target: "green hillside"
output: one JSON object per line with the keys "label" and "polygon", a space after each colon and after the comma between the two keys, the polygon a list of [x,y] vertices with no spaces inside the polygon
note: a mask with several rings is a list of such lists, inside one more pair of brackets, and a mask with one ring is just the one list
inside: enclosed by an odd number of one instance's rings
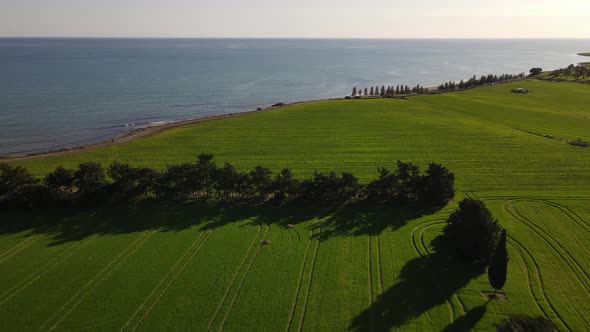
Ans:
{"label": "green hillside", "polygon": [[[192,204],[91,209],[80,208],[57,212],[0,212],[0,319],[5,330],[125,330],[329,331],[436,330],[488,330],[507,315],[517,313],[548,316],[562,331],[590,330],[590,264],[587,259],[590,252],[590,149],[567,144],[571,140],[590,141],[590,86],[581,84],[525,81],[447,94],[396,99],[322,101],[173,129],[150,137],[89,152],[15,162],[41,177],[59,165],[73,167],[81,161],[122,162],[161,168],[174,163],[193,161],[200,152],[213,152],[218,163],[227,161],[246,171],[259,164],[277,170],[289,166],[300,179],[317,170],[351,171],[366,183],[377,176],[376,167],[393,165],[396,160],[441,163],[456,174],[457,199],[438,213],[422,215],[392,207],[375,208],[352,206],[342,208],[200,207]],[[505,300],[488,301],[484,292],[491,290],[484,272],[465,267],[448,268],[430,246],[458,200],[466,196],[483,199],[508,232],[509,269]],[[509,91],[520,86],[530,90],[529,94],[514,94]]]}

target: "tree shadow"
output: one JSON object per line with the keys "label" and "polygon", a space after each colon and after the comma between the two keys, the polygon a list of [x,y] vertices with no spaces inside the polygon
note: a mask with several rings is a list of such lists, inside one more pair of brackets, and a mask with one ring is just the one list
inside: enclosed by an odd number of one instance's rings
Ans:
{"label": "tree shadow", "polygon": [[[475,266],[467,266],[451,261],[446,255],[435,253],[434,254],[413,259],[404,266],[398,278],[399,282],[379,296],[374,303],[353,319],[349,329],[356,331],[365,331],[373,329],[377,331],[387,331],[395,327],[399,328],[414,319],[438,305],[444,304],[456,292],[468,284],[470,280],[482,274],[483,268]],[[471,317],[464,322],[456,323],[466,325],[476,319]],[[477,311],[471,315],[477,317]]]}
{"label": "tree shadow", "polygon": [[0,238],[9,234],[22,233],[29,235],[45,235],[51,239],[50,245],[57,245],[73,241],[78,241],[93,235],[113,235],[154,230],[164,232],[176,232],[196,227],[202,230],[213,230],[232,223],[241,223],[245,225],[271,224],[287,228],[307,221],[318,220],[310,223],[310,227],[322,227],[321,238],[369,235],[378,235],[386,229],[394,230],[422,215],[433,211],[409,205],[405,206],[366,206],[360,205],[326,208],[301,205],[277,207],[259,206],[250,207],[240,206],[218,206],[191,204],[152,204],[146,203],[129,206],[111,206],[98,208],[80,207],[73,207],[42,211],[9,210],[0,212]]}
{"label": "tree shadow", "polygon": [[373,206],[363,204],[349,205],[334,210],[329,217],[323,220],[318,226],[321,227],[321,238],[371,235],[377,235],[386,230],[394,231],[405,225],[410,221],[429,214],[433,214],[439,211],[439,208],[426,207],[422,205],[408,203],[395,205]]}
{"label": "tree shadow", "polygon": [[485,314],[486,310],[486,306],[489,301],[485,304],[473,308],[463,316],[457,319],[446,327],[442,332],[467,332],[472,330],[478,322],[482,319]]}

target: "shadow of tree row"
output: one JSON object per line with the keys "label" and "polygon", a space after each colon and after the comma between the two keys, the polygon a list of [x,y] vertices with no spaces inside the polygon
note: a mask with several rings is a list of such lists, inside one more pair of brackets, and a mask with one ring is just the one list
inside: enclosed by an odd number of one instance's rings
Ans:
{"label": "shadow of tree row", "polygon": [[[23,233],[48,236],[51,240],[50,245],[57,245],[73,241],[79,241],[94,235],[112,235],[154,230],[164,232],[176,232],[195,227],[206,230],[216,229],[232,223],[240,223],[245,226],[256,224],[276,225],[287,228],[291,224],[295,225],[312,220],[317,220],[306,227],[322,227],[321,238],[377,235],[386,230],[394,231],[410,221],[425,215],[436,213],[437,209],[425,209],[419,206],[349,206],[334,208],[321,208],[294,206],[284,207],[224,207],[187,205],[151,206],[147,204],[126,207],[81,208],[47,211],[0,211],[0,238],[12,234]],[[457,264],[449,260],[447,255],[435,253],[431,255],[412,259],[405,265],[397,278],[397,284],[388,289],[373,303],[352,321],[349,329],[357,331],[386,331],[396,327],[401,327],[435,307],[443,304],[456,292],[468,284],[470,280],[484,272],[481,268]],[[449,325],[444,331],[468,331],[485,315],[485,306],[475,308]]]}
{"label": "shadow of tree row", "polygon": [[247,225],[258,224],[274,224],[284,228],[311,220],[319,220],[314,225],[322,227],[322,238],[373,235],[379,234],[387,229],[394,230],[423,215],[436,212],[436,210],[409,205],[399,206],[376,206],[349,205],[344,207],[322,208],[303,206],[275,207],[242,207],[198,206],[193,204],[157,205],[145,204],[125,207],[121,206],[94,208],[73,208],[44,211],[27,211],[17,210],[0,212],[0,237],[16,233],[27,232],[32,235],[45,235],[51,238],[51,246],[73,241],[78,241],[93,235],[106,235],[121,234],[152,230],[167,232],[180,231],[197,226],[204,230],[215,229],[231,223],[241,222]]}

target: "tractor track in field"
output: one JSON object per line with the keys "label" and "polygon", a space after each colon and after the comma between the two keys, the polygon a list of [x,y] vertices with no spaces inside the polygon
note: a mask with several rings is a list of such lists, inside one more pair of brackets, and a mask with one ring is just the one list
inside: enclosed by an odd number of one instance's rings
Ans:
{"label": "tractor track in field", "polygon": [[[368,235],[368,248],[369,258],[368,262],[369,266],[369,278],[370,300],[370,304],[376,303],[378,299],[382,294],[383,290],[383,286],[381,266],[381,255],[380,250],[379,235]],[[380,326],[380,319],[377,314],[381,308],[373,306],[373,310],[370,315],[369,318],[370,331],[376,331],[376,326]],[[375,277],[373,269],[377,274]],[[373,250],[373,246],[375,246],[375,250]],[[376,277],[376,285],[374,279]],[[378,327],[377,330],[381,330]],[[373,261],[375,261],[375,265]]]}
{"label": "tractor track in field", "polygon": [[[521,214],[513,203],[524,202],[528,202],[539,203],[554,207],[558,206],[565,209],[564,205],[549,201],[549,199],[543,199],[527,197],[518,198],[510,197],[495,196],[482,199],[495,201],[499,200],[504,201],[502,207],[506,213],[510,215],[516,220],[540,237],[561,259],[575,276],[578,281],[587,294],[590,294],[590,276],[586,270],[581,266],[577,259],[572,256],[566,248],[554,239],[552,235],[537,225],[527,217]],[[571,215],[559,209],[562,212],[575,223],[580,226]]]}
{"label": "tractor track in field", "polygon": [[[174,282],[178,276],[182,273],[188,264],[204,245],[210,237],[213,231],[206,231],[199,234],[199,236],[195,239],[191,245],[177,261],[160,281],[143,303],[138,308],[121,329],[121,331],[127,331],[125,330],[135,331],[143,322],[147,316],[159,302],[163,296]],[[148,306],[142,316],[132,325],[133,320],[138,316],[146,305]]]}
{"label": "tractor track in field", "polygon": [[[558,203],[553,202],[548,199],[542,199],[534,197],[508,197],[496,196],[484,198],[484,200],[499,201],[505,201],[502,205],[505,212],[506,212],[532,232],[536,234],[558,255],[568,268],[574,275],[577,280],[588,295],[587,285],[583,279],[589,280],[586,272],[564,247],[559,244],[552,236],[529,219],[520,213],[513,203],[524,202],[538,203],[553,207],[559,210],[579,226],[582,227],[572,216],[572,215],[563,210],[570,209]],[[545,290],[544,283],[539,265],[530,251],[521,243],[513,237],[509,235],[509,239],[521,249],[516,251],[524,262],[528,272],[531,268],[524,257],[525,254],[534,263],[534,272],[539,282],[541,292],[543,299],[549,306],[552,312],[559,320],[568,331],[572,330],[563,317],[558,312],[555,306],[551,303]],[[534,293],[530,278],[528,278],[530,286],[529,292],[533,292],[533,297],[544,314],[549,317],[547,310],[543,309],[538,298]],[[565,251],[565,255],[571,259],[571,261],[565,258],[561,250]],[[590,325],[584,318],[585,325],[590,328]],[[585,223],[580,217],[576,215],[581,223]],[[576,271],[578,268],[582,273]]]}
{"label": "tractor track in field", "polygon": [[575,276],[578,281],[583,287],[588,295],[590,292],[590,277],[577,260],[557,241],[547,232],[534,223],[528,218],[522,215],[512,203],[513,201],[506,201],[503,205],[504,210],[514,218],[530,230],[535,233],[555,252],[568,267]]}
{"label": "tractor track in field", "polygon": [[21,242],[10,249],[6,251],[0,255],[0,264],[4,263],[5,262],[23,250],[27,248],[41,239],[41,238],[42,237],[39,236],[35,237],[30,237],[22,241]]}
{"label": "tractor track in field", "polygon": [[258,224],[259,229],[246,253],[243,258],[241,262],[233,276],[213,316],[208,325],[207,329],[209,332],[212,328],[225,302],[227,297],[231,291],[232,288],[243,266],[246,262],[252,251],[255,247],[257,242],[260,247],[261,243],[261,235],[263,231],[263,226]]}
{"label": "tractor track in field", "polygon": [[[427,248],[424,244],[423,235],[424,230],[445,223],[444,219],[438,219],[436,220],[426,221],[414,227],[411,232],[411,237],[412,245],[420,257],[425,257],[430,254]],[[453,305],[449,298],[445,300],[449,309],[450,318],[451,324],[458,318]],[[418,230],[421,232],[418,235],[418,241],[415,235]],[[422,250],[425,252],[421,252],[420,246],[422,246]]]}
{"label": "tractor track in field", "polygon": [[303,304],[303,309],[301,318],[299,323],[299,327],[298,332],[303,330],[308,305],[313,283],[313,277],[316,266],[317,260],[318,255],[321,243],[321,227],[322,226],[318,227],[319,231],[317,241],[318,239],[318,243],[314,255],[310,273],[309,282],[308,288],[305,296],[305,300]]}
{"label": "tractor track in field", "polygon": [[[529,290],[537,306],[546,317],[551,318],[547,311],[543,307],[537,295],[535,295],[534,288],[531,279],[531,270],[535,270],[533,272],[539,282],[539,289],[544,302],[548,305],[553,314],[568,331],[572,331],[570,327],[556,309],[552,302],[549,299],[545,290],[543,279],[537,262],[534,257],[526,247],[512,236],[508,235],[509,240],[508,245],[513,247],[525,265],[527,273],[526,272],[527,282],[529,285]],[[525,255],[533,262],[533,266],[529,265],[525,259]]]}
{"label": "tractor track in field", "polygon": [[305,272],[305,270],[313,242],[314,241],[313,236],[314,232],[311,231],[310,241],[306,250],[298,282],[295,293],[295,295],[292,306],[288,323],[286,330],[287,332],[291,330],[291,328],[293,321],[298,302],[299,295]]}
{"label": "tractor track in field", "polygon": [[[246,270],[240,282],[235,295],[232,300],[227,311],[224,316],[220,324],[219,331],[223,330],[226,321],[229,315],[233,309],[236,302],[240,294],[244,284],[254,264],[264,245],[261,244],[258,248]],[[268,234],[269,234],[271,229],[271,225],[267,225],[267,230],[263,238],[267,238]]]}
{"label": "tractor track in field", "polygon": [[17,283],[7,290],[0,294],[0,306],[2,305],[27,288],[40,278],[45,274],[66,260],[90,241],[87,239],[77,243],[60,253],[49,261]]}
{"label": "tractor track in field", "polygon": [[153,234],[152,232],[142,234],[135,239],[92,278],[81,288],[63,305],[47,320],[40,326],[41,331],[47,327],[47,331],[52,331],[90,294],[105,280],[110,276],[112,272],[126,260],[130,256],[138,250]]}

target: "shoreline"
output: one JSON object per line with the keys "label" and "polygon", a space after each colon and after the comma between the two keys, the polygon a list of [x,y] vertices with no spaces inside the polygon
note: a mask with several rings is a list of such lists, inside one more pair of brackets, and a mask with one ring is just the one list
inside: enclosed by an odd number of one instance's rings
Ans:
{"label": "shoreline", "polygon": [[[346,98],[329,98],[300,101],[289,103],[280,103],[264,108],[255,110],[194,118],[188,119],[135,129],[112,138],[108,140],[71,147],[65,147],[60,149],[38,152],[22,154],[14,154],[0,155],[0,163],[43,158],[79,153],[96,149],[108,147],[133,141],[140,138],[149,137],[167,130],[178,128],[199,123],[219,120],[277,110],[285,107],[317,102],[335,100],[346,100]],[[462,90],[452,91],[440,92],[434,87],[425,87],[426,90],[431,92],[422,95],[435,95],[462,91],[481,88],[486,86],[477,86]],[[397,98],[406,99],[414,95],[405,95]],[[359,99],[379,99],[379,97],[367,97]],[[494,85],[510,83],[514,81],[509,82],[499,82]]]}
{"label": "shoreline", "polygon": [[78,153],[95,149],[108,147],[133,141],[140,138],[149,137],[167,130],[173,129],[195,124],[200,123],[248,115],[276,110],[289,106],[331,100],[344,100],[344,98],[329,98],[325,99],[321,99],[301,101],[289,103],[279,103],[272,106],[256,110],[201,117],[188,119],[135,129],[104,141],[71,147],[65,147],[61,149],[23,154],[16,154],[0,155],[0,162],[9,162],[42,158]]}

